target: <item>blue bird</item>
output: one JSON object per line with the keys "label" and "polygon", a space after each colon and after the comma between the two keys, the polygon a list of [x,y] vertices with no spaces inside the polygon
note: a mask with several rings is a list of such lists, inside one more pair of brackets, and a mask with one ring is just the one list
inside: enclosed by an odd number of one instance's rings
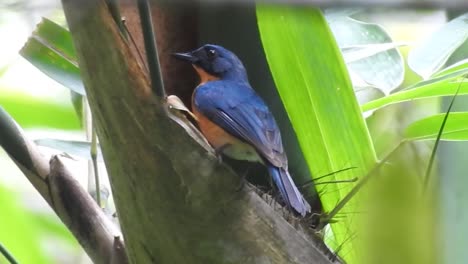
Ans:
{"label": "blue bird", "polygon": [[200,83],[196,88],[192,96],[192,110],[197,119],[201,131],[216,151],[235,159],[261,163],[266,166],[286,205],[302,216],[311,211],[311,207],[303,197],[294,183],[288,171],[288,160],[283,148],[280,131],[273,116],[265,103],[250,86],[245,68],[237,56],[232,52],[220,46],[208,44],[193,51],[185,53],[175,53],[174,57],[191,63],[200,77]]}

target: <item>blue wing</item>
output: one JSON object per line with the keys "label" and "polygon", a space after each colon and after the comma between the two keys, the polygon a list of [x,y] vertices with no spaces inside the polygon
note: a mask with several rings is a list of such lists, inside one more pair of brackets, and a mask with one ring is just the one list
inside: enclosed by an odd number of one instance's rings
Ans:
{"label": "blue wing", "polygon": [[279,167],[287,167],[287,160],[282,143],[279,129],[273,116],[264,102],[247,83],[243,82],[223,81],[212,81],[199,86],[195,92],[193,102],[198,110],[205,116],[231,134],[244,141],[249,143],[255,147],[259,154],[273,165]]}

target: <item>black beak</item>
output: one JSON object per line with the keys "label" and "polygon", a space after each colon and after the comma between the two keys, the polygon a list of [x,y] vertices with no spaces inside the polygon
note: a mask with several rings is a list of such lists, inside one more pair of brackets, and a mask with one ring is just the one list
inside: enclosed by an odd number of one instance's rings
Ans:
{"label": "black beak", "polygon": [[192,63],[193,64],[197,62],[198,60],[198,58],[192,55],[193,54],[189,52],[187,53],[174,53],[172,54],[175,58]]}

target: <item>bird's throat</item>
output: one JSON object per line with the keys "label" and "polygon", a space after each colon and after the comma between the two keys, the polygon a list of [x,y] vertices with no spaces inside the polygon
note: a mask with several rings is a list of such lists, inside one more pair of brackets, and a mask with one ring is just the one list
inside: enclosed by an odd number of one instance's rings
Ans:
{"label": "bird's throat", "polygon": [[193,65],[193,66],[195,69],[200,78],[200,82],[199,86],[200,85],[206,84],[205,83],[210,81],[219,80],[219,78],[215,76],[210,74],[201,68],[197,66]]}

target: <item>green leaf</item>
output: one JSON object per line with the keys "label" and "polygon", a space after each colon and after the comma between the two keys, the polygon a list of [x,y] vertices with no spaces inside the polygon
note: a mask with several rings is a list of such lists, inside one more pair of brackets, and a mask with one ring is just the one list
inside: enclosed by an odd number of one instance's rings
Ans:
{"label": "green leaf", "polygon": [[[50,139],[47,138],[43,139],[39,139],[35,140],[35,143],[41,146],[49,147],[66,153],[68,154],[77,156],[86,159],[91,160],[90,149],[91,151],[91,143],[84,141],[71,141],[55,139]],[[98,144],[98,148],[97,157],[98,161],[103,161],[102,153]]]}
{"label": "green leaf", "polygon": [[[441,125],[446,114],[442,113],[425,118],[417,121],[409,125],[405,130],[404,135],[406,139],[413,140],[432,140],[436,139]],[[468,112],[452,112],[448,117],[440,140],[449,140],[453,141],[468,140]]]}
{"label": "green leaf", "polygon": [[454,64],[449,66],[438,72],[433,75],[433,77],[442,77],[447,76],[450,74],[458,73],[457,74],[457,75],[461,75],[465,73],[468,73],[468,57],[467,59],[460,61]]}
{"label": "green leaf", "polygon": [[382,107],[388,105],[411,100],[441,96],[449,96],[454,94],[460,85],[459,95],[468,94],[468,80],[463,77],[467,73],[468,69],[463,69],[448,73],[442,76],[431,79],[430,80],[422,81],[409,88],[382,98],[380,98],[362,105],[362,111],[364,112],[377,109]]}
{"label": "green leaf", "polygon": [[453,95],[460,85],[459,95],[468,94],[468,89],[465,77],[468,73],[468,61],[462,61],[437,73],[430,79],[421,81],[403,90],[385,97],[374,100],[362,105],[362,109],[364,112],[377,109],[387,105],[412,100],[432,97],[441,96],[448,96]]}
{"label": "green leaf", "polygon": [[[404,76],[404,62],[399,50],[395,48],[403,44],[399,43],[392,43],[392,40],[384,28],[377,24],[359,21],[348,16],[338,16],[335,11],[328,20],[333,33],[339,46],[342,50],[344,58],[350,71],[358,76],[368,84],[381,90],[384,94],[388,94],[402,83]],[[353,77],[352,81],[355,86],[359,85]]]}
{"label": "green leaf", "polygon": [[71,61],[76,62],[76,53],[71,35],[68,30],[61,26],[46,18],[43,18],[41,22],[37,26],[33,34],[38,37],[39,37],[47,43],[50,44],[53,49]]}
{"label": "green leaf", "polygon": [[71,37],[68,31],[47,19],[43,19],[19,53],[40,70],[51,78],[68,88],[84,96],[85,92],[81,78]]}
{"label": "green leaf", "polygon": [[[358,104],[341,54],[322,13],[315,8],[257,5],[257,17],[261,38],[268,63],[276,85],[299,141],[301,148],[312,174],[316,176],[340,170],[352,166],[357,168],[335,174],[330,180],[347,180],[364,175],[376,161],[374,150],[368,131]],[[336,249],[342,243],[342,250],[347,253],[344,257],[348,263],[360,263],[353,246],[356,240],[346,240],[353,234],[353,216],[349,215],[332,224],[335,244],[330,245]],[[324,185],[318,192],[322,193],[321,200],[325,211],[331,211],[340,199],[355,185],[350,183],[344,187],[331,184]],[[346,205],[346,211],[356,211],[355,202]]]}
{"label": "green leaf", "polygon": [[413,71],[420,75],[423,79],[427,79],[444,66],[454,52],[468,41],[468,13],[467,13],[449,22],[416,47],[409,52],[408,57],[408,64]]}

